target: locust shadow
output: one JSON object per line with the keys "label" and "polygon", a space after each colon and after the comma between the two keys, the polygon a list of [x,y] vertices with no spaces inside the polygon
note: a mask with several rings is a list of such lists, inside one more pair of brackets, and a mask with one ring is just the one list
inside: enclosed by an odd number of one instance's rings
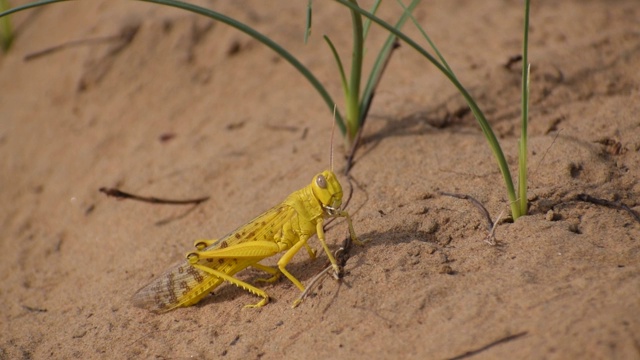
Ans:
{"label": "locust shadow", "polygon": [[[392,244],[407,243],[415,241],[434,244],[438,252],[444,247],[438,244],[435,233],[429,233],[419,229],[421,225],[417,222],[408,226],[397,226],[386,231],[375,231],[358,235],[358,239],[363,242],[363,246],[353,245],[347,246],[346,253],[336,255],[338,263],[344,258],[344,265],[351,269],[363,266],[368,260],[367,253],[373,248]],[[292,262],[287,265],[287,270],[306,286],[311,279],[318,274],[330,264],[326,256],[322,251],[316,237],[309,240],[309,244],[317,250],[317,258],[313,260],[309,259],[304,250],[300,251],[301,254],[296,256]],[[213,304],[221,304],[241,298],[248,304],[258,303],[260,298],[238,287],[225,282],[212,292],[212,296],[207,296],[195,306],[209,306]],[[267,277],[264,273],[256,269],[249,268],[237,274],[237,278],[259,288],[272,295],[277,287],[284,287],[298,295],[300,290],[284,276],[274,283],[268,284],[255,281],[259,278]],[[345,248],[345,243],[349,237],[345,235],[345,239],[342,243],[338,241],[329,245],[332,251],[338,250],[341,246]],[[265,264],[273,265],[282,254],[281,253]],[[272,296],[269,303],[277,303],[278,299]],[[329,234],[327,238],[332,238],[336,234]]]}

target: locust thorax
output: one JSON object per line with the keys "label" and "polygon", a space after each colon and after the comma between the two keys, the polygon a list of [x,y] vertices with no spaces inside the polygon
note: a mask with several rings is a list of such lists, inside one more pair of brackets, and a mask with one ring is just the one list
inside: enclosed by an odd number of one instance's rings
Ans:
{"label": "locust thorax", "polygon": [[325,170],[325,171],[316,175],[312,181],[311,187],[315,197],[316,197],[321,204],[324,210],[331,215],[340,208],[342,201],[342,188],[334,173],[329,170]]}

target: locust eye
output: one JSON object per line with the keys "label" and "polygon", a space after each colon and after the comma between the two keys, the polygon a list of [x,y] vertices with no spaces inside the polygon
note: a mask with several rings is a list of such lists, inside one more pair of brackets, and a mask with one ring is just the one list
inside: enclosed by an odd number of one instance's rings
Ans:
{"label": "locust eye", "polygon": [[316,185],[322,189],[326,189],[327,187],[327,183],[325,177],[321,174],[317,176],[316,181]]}

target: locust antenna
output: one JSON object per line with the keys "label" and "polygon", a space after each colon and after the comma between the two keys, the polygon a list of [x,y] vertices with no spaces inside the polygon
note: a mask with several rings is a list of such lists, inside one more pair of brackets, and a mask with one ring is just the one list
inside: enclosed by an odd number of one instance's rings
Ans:
{"label": "locust antenna", "polygon": [[333,144],[335,129],[335,125],[336,121],[335,120],[336,110],[336,106],[334,103],[333,115],[333,119],[331,135],[330,142],[330,169],[333,173]]}

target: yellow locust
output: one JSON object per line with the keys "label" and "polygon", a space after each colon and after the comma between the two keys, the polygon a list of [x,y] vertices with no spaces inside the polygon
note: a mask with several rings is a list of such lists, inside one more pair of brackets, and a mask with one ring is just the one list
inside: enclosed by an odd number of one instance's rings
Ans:
{"label": "yellow locust", "polygon": [[[262,298],[258,303],[248,305],[244,307],[261,307],[268,303],[269,295],[264,291],[234,277],[236,273],[250,266],[272,275],[266,279],[257,279],[266,282],[274,282],[283,274],[304,293],[305,287],[285,267],[302,247],[306,248],[311,258],[315,258],[315,251],[310,248],[306,240],[316,234],[337,275],[341,269],[326,244],[323,228],[324,219],[336,217],[346,217],[351,238],[354,243],[361,244],[357,239],[349,214],[341,209],[343,192],[341,185],[332,171],[327,170],[314,176],[311,184],[291,194],[280,204],[268,210],[249,222],[217,240],[199,240],[195,242],[196,251],[188,253],[186,259],[170,268],[150,283],[136,292],[132,298],[134,305],[156,312],[162,312],[195,304],[221,284],[226,281]],[[281,252],[286,252],[278,261],[276,268],[263,265],[258,262]]]}

